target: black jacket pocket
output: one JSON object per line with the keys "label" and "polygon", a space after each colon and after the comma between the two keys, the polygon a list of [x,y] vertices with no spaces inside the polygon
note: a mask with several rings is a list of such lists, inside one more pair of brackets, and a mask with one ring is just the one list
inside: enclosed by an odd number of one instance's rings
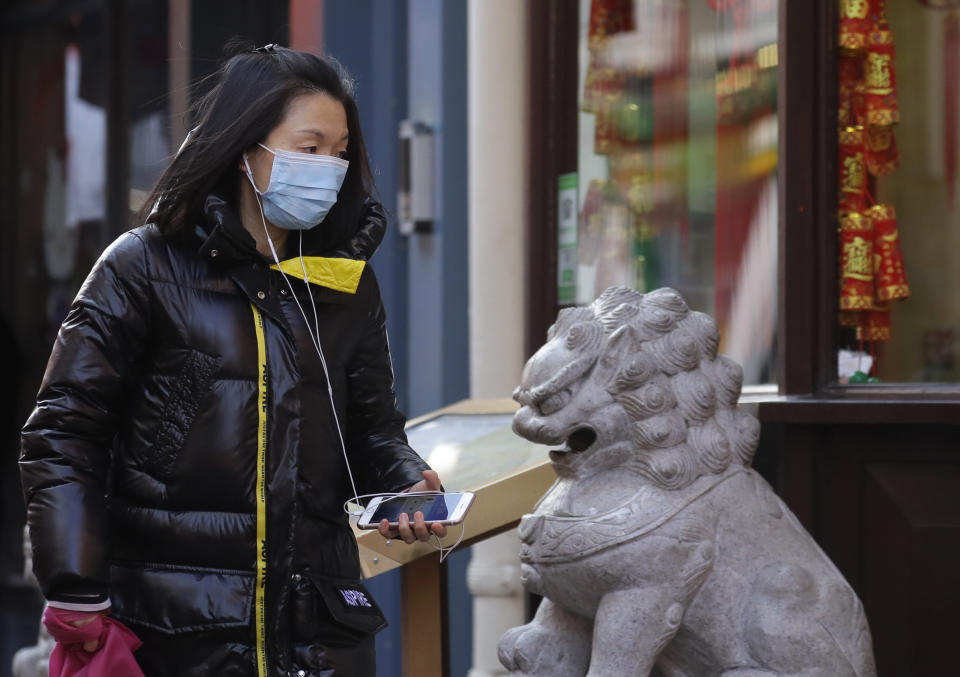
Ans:
{"label": "black jacket pocket", "polygon": [[176,378],[160,418],[156,433],[154,450],[145,464],[145,471],[159,479],[168,479],[172,476],[180,450],[183,447],[203,398],[208,392],[222,359],[196,350],[191,350]]}
{"label": "black jacket pocket", "polygon": [[293,618],[295,643],[317,643],[327,646],[352,646],[387,626],[387,620],[373,597],[359,580],[339,578],[307,573],[302,584],[294,591]]}
{"label": "black jacket pocket", "polygon": [[112,609],[111,613],[124,623],[145,627],[167,634],[173,634],[220,628],[249,626],[255,588],[255,573],[169,565],[126,566],[115,564],[110,567]]}

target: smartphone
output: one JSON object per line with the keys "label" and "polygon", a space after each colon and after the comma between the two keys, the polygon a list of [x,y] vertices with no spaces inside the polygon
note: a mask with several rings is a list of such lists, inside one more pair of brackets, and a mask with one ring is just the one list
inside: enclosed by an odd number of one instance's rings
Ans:
{"label": "smartphone", "polygon": [[361,529],[376,529],[383,519],[387,519],[391,526],[397,526],[400,514],[406,513],[412,523],[416,512],[422,512],[426,523],[457,524],[461,523],[474,499],[473,492],[420,494],[379,497],[372,498],[356,525]]}

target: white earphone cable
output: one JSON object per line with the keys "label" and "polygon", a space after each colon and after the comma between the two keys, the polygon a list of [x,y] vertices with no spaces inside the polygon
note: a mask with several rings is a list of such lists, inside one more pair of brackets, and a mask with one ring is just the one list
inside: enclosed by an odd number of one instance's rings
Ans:
{"label": "white earphone cable", "polygon": [[[272,256],[305,322],[307,333],[319,357],[326,382],[327,391],[342,453],[353,493],[353,498],[344,502],[343,509],[349,515],[355,514],[347,505],[353,501],[362,508],[367,508],[361,500],[376,497],[392,498],[419,495],[433,495],[441,493],[436,491],[414,492],[388,492],[376,494],[359,494],[357,489],[346,449],[336,408],[330,376],[319,338],[319,320],[314,298],[309,286],[310,281],[303,257],[302,246],[303,242],[302,231],[299,231],[299,258],[307,295],[310,300],[314,321],[312,329],[307,315],[295,292],[294,287],[282,267],[274,244],[267,227],[260,196],[245,155],[244,162],[248,179],[253,187],[264,230]],[[437,545],[427,541],[432,547],[441,553],[441,563],[460,543],[465,535],[462,523],[460,533],[456,542],[450,546],[443,546],[439,536],[431,531],[431,535],[437,539]]]}
{"label": "white earphone cable", "polygon": [[[268,244],[278,268],[289,289],[292,296],[305,321],[307,333],[319,357],[324,374],[331,408],[341,448],[352,490],[355,498],[359,497],[346,449],[333,395],[331,380],[324,355],[319,340],[319,324],[314,300],[309,288],[309,280],[302,254],[302,231],[299,231],[299,256],[305,283],[307,287],[307,294],[310,299],[315,319],[315,333],[311,329],[309,320],[295,292],[293,286],[282,267],[274,244],[267,228],[259,193],[255,190],[254,192]],[[244,156],[244,161],[247,167],[247,174],[251,184],[255,186],[249,166]],[[357,504],[364,505],[357,500]]]}

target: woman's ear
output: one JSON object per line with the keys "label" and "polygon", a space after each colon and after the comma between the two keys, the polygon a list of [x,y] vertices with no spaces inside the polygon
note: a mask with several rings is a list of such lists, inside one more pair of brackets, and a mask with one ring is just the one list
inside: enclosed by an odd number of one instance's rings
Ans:
{"label": "woman's ear", "polygon": [[242,174],[248,174],[248,169],[252,175],[252,167],[249,166],[249,159],[246,151],[240,155],[238,162],[238,168]]}

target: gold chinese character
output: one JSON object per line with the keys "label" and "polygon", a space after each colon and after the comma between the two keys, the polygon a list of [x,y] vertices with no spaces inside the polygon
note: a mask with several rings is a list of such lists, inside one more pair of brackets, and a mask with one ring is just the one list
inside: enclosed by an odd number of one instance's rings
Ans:
{"label": "gold chinese character", "polygon": [[873,262],[872,243],[856,235],[852,242],[848,242],[844,244],[844,256],[845,260],[844,275],[852,278],[870,280],[873,273]]}
{"label": "gold chinese character", "polygon": [[868,56],[866,64],[866,78],[868,90],[889,90],[891,86],[890,68],[891,56],[886,54],[880,54],[872,51]]}
{"label": "gold chinese character", "polygon": [[855,155],[844,158],[842,189],[845,192],[857,193],[861,192],[865,178],[862,152]]}
{"label": "gold chinese character", "polygon": [[841,13],[844,18],[863,19],[868,15],[869,5],[868,0],[842,0],[841,5]]}

